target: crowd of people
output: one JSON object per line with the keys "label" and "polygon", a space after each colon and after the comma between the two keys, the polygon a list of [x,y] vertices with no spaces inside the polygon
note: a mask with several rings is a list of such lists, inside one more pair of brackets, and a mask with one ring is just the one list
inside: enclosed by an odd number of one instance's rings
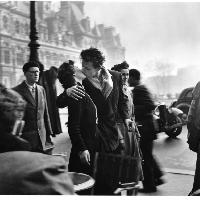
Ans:
{"label": "crowd of people", "polygon": [[[0,181],[0,194],[74,194],[73,184],[66,172],[66,165],[62,159],[51,155],[54,148],[52,138],[62,132],[59,117],[58,108],[68,108],[68,131],[72,146],[69,160],[68,171],[72,172],[83,173],[93,176],[95,154],[98,152],[109,154],[124,156],[129,156],[135,158],[141,158],[141,168],[137,169],[138,177],[138,181],[142,181],[143,187],[138,191],[147,193],[156,192],[158,186],[165,182],[162,177],[163,173],[158,163],[153,155],[153,142],[156,138],[156,133],[154,125],[153,112],[155,105],[150,92],[146,86],[141,83],[141,73],[136,69],[129,69],[129,64],[125,61],[115,65],[109,70],[104,65],[105,57],[99,49],[92,47],[81,51],[80,56],[82,64],[82,69],[78,71],[83,74],[79,77],[74,61],[70,60],[63,63],[59,68],[53,67],[44,72],[41,63],[30,61],[24,64],[22,69],[26,80],[10,90],[0,84],[0,128],[1,132],[0,149],[0,159],[4,164],[0,171],[0,179],[5,181]],[[95,183],[95,195],[113,195],[113,188],[105,182],[102,176],[102,182]],[[58,79],[63,88],[63,92],[58,97],[55,82]],[[198,189],[199,172],[196,169],[194,187],[191,194]],[[190,117],[189,124],[190,129],[194,117]],[[200,158],[198,153],[197,163],[200,163]],[[18,170],[13,170],[12,177],[10,174],[13,168]],[[191,108],[190,116],[194,115]],[[20,189],[23,185],[24,190]],[[11,181],[18,179],[18,181]]]}

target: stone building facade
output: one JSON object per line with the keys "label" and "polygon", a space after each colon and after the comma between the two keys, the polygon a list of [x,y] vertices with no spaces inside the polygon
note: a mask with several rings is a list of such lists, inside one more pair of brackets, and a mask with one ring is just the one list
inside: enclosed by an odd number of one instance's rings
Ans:
{"label": "stone building facade", "polygon": [[[36,20],[40,46],[39,51],[39,57],[40,61],[47,70],[50,66],[54,66],[58,67],[63,61],[70,59],[74,60],[77,65],[80,65],[79,56],[81,50],[90,47],[90,46],[97,47],[103,51],[106,57],[106,65],[109,69],[115,64],[123,61],[125,56],[125,48],[121,45],[120,36],[115,33],[115,27],[105,27],[104,24],[97,24],[92,27],[88,16],[85,16],[84,9],[85,2],[81,1],[61,1],[60,4],[59,10],[55,11],[52,7],[52,2],[36,1]],[[30,53],[28,45],[30,41],[29,36],[30,26],[30,17],[29,13],[30,3],[29,1],[1,1],[0,4],[0,82],[4,83],[7,87],[11,87],[17,84],[21,81],[23,76],[22,69],[23,64],[28,61]]]}

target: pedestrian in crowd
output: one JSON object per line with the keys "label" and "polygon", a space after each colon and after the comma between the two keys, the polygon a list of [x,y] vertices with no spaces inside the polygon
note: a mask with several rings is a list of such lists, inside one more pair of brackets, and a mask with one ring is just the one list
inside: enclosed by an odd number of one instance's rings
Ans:
{"label": "pedestrian in crowd", "polygon": [[[129,66],[127,62],[125,61],[121,63],[116,65],[114,65],[114,67],[110,69],[113,70],[120,72],[121,74],[123,89],[124,94],[126,95],[128,99],[129,111],[129,118],[133,121],[134,125],[133,125],[132,129],[128,129],[120,118],[121,117],[117,117],[117,122],[118,128],[119,128],[125,143],[125,154],[128,155],[132,156],[134,159],[138,159],[138,163],[139,161],[140,163],[139,167],[136,169],[135,167],[135,173],[137,173],[138,177],[138,181],[142,181],[143,179],[142,162],[142,157],[139,143],[140,137],[140,135],[136,126],[134,114],[134,110],[133,99],[131,88],[130,88],[128,83],[129,75]],[[129,190],[128,193],[129,195]]]}
{"label": "pedestrian in crowd", "polygon": [[134,87],[133,91],[132,89],[133,95],[133,101],[134,107],[135,119],[138,125],[139,132],[141,136],[140,143],[140,145],[143,157],[144,162],[143,163],[143,172],[144,176],[143,185],[143,189],[140,190],[140,192],[156,192],[157,190],[157,186],[164,183],[162,179],[161,178],[163,174],[160,168],[153,155],[153,142],[156,138],[155,130],[153,120],[153,116],[152,112],[155,108],[154,102],[153,102],[151,94],[145,85],[141,84],[140,79],[140,72],[136,69],[130,69],[129,74],[129,83],[131,87]]}
{"label": "pedestrian in crowd", "polygon": [[189,196],[196,195],[198,192],[199,194],[200,184],[200,82],[198,82],[192,92],[192,100],[188,114],[187,124],[188,132],[188,140],[189,148],[193,151],[197,153],[196,167],[195,172],[193,184],[193,187],[190,193],[189,192]]}
{"label": "pedestrian in crowd", "polygon": [[[82,99],[78,100],[67,96],[66,92],[64,91],[60,96],[64,102],[67,97],[70,100],[66,100],[68,108],[68,132],[71,140],[72,146],[69,161],[68,170],[74,172],[85,173],[92,176],[93,162],[95,153],[96,145],[96,130],[97,114],[96,107],[89,95],[86,92],[85,95]],[[75,85],[82,85],[78,81],[75,76],[75,69],[73,61],[69,60],[68,62],[64,62],[58,69],[58,79],[62,85],[65,90],[71,87]]]}
{"label": "pedestrian in crowd", "polygon": [[13,88],[16,91],[23,97],[27,104],[24,117],[25,125],[21,137],[25,139],[30,143],[32,147],[32,151],[46,153],[51,153],[54,146],[51,140],[51,136],[53,133],[51,127],[47,106],[46,96],[45,91],[43,87],[38,85],[37,83],[39,79],[40,70],[38,62],[30,61],[25,63],[23,67],[23,71],[25,76],[25,81]]}
{"label": "pedestrian in crowd", "polygon": [[19,94],[13,90],[9,89],[8,89],[1,84],[0,85],[0,133],[0,153],[11,151],[30,151],[31,149],[29,142],[19,137],[21,132],[17,133],[17,128],[13,133],[14,128],[18,121],[19,122],[23,122],[21,121],[24,115],[24,112],[26,104],[25,102]]}
{"label": "pedestrian in crowd", "polygon": [[[85,95],[84,88],[87,93],[90,97],[96,106],[97,110],[99,136],[98,140],[100,141],[98,147],[97,146],[98,151],[102,152],[118,154],[124,149],[119,140],[118,129],[117,130],[116,117],[118,111],[119,113],[126,124],[128,126],[131,120],[129,119],[128,112],[128,101],[127,97],[123,93],[120,73],[115,71],[107,70],[103,65],[105,58],[100,50],[91,47],[91,48],[83,50],[80,55],[82,62],[82,71],[86,78],[82,82],[84,89],[81,86],[73,86],[64,91],[68,97],[64,99],[61,95],[57,98],[57,104],[60,108],[65,107],[68,105],[67,99],[70,97],[77,99],[82,99]],[[104,195],[113,194],[112,189],[104,182],[99,183],[95,187],[95,194],[102,194]]]}
{"label": "pedestrian in crowd", "polygon": [[59,112],[58,108],[56,104],[57,93],[56,82],[57,78],[58,70],[55,66],[51,66],[50,69],[43,71],[42,74],[39,79],[38,84],[44,87],[46,94],[47,103],[48,111],[50,119],[52,131],[53,131],[53,135],[51,136],[56,136],[56,135],[61,133],[62,132],[60,119]]}
{"label": "pedestrian in crowd", "polygon": [[[128,100],[128,104],[129,108],[128,109],[129,117],[133,122],[134,123],[134,107],[133,103],[132,92],[129,87],[128,83],[129,73],[129,66],[127,62],[125,61],[121,63],[116,65],[115,64],[113,68],[110,69],[112,70],[120,72],[121,74],[123,89],[124,94],[127,96]],[[120,137],[124,138],[125,146],[125,152],[127,155],[131,155],[134,152],[132,151],[134,146],[132,143],[134,142],[133,136],[134,138],[136,133],[135,130],[131,130],[127,129],[127,128],[122,120],[118,114],[117,117],[117,124],[119,129],[122,134],[122,136]]]}
{"label": "pedestrian in crowd", "polygon": [[67,172],[66,163],[64,159],[57,156],[47,155],[40,153],[25,151],[11,151],[13,152],[0,153],[0,161],[1,165],[0,170],[0,195],[74,195],[74,187],[72,182]]}

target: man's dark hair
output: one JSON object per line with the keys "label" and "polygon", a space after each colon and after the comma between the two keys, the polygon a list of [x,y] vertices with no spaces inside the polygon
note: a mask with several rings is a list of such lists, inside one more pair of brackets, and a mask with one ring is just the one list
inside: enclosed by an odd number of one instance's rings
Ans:
{"label": "man's dark hair", "polygon": [[80,55],[81,59],[82,59],[87,62],[90,62],[88,61],[92,62],[95,68],[100,68],[103,64],[105,60],[105,58],[102,52],[96,48],[91,47],[88,49],[82,50]]}
{"label": "man's dark hair", "polygon": [[28,68],[34,67],[38,67],[40,71],[40,66],[38,62],[34,61],[30,61],[26,63],[23,65],[23,72],[25,73],[30,69]]}
{"label": "man's dark hair", "polygon": [[121,72],[122,69],[129,69],[129,66],[127,62],[125,61],[119,64],[113,65],[115,66],[110,69],[116,71]]}
{"label": "man's dark hair", "polygon": [[140,80],[140,72],[136,69],[130,69],[129,72],[129,77],[133,77],[137,80]]}
{"label": "man's dark hair", "polygon": [[70,60],[68,62],[64,62],[63,65],[62,63],[58,69],[58,79],[59,81],[65,89],[73,85],[73,83],[69,81],[69,77],[72,77],[75,73],[74,61]]}

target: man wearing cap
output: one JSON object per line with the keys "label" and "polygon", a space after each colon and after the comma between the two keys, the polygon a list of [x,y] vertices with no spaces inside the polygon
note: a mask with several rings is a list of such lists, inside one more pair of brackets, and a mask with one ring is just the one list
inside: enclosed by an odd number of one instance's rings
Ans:
{"label": "man wearing cap", "polygon": [[13,89],[19,93],[24,99],[27,103],[27,105],[24,116],[25,124],[24,128],[22,132],[22,138],[26,139],[31,145],[33,151],[38,152],[47,153],[51,153],[53,146],[50,135],[53,135],[52,130],[49,118],[49,113],[48,115],[46,96],[45,91],[43,87],[38,85],[37,83],[39,79],[40,70],[39,63],[32,61],[26,62],[23,67],[23,70],[26,80],[14,88]]}

